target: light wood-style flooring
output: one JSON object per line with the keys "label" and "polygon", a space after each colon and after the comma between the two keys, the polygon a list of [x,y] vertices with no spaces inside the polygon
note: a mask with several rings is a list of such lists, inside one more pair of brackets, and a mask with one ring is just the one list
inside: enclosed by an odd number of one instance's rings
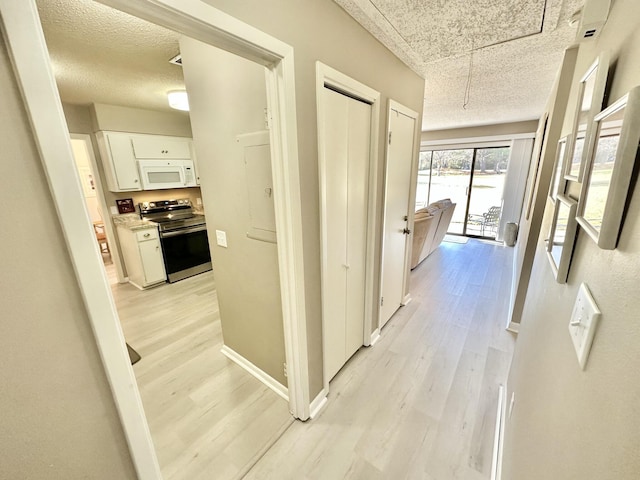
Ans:
{"label": "light wood-style flooring", "polygon": [[411,274],[412,302],[398,311],[383,330],[380,341],[373,347],[360,349],[333,380],[327,406],[316,418],[305,423],[292,421],[286,402],[220,353],[222,341],[213,274],[208,273],[146,291],[127,285],[112,286],[127,342],[143,356],[134,368],[162,471],[165,479],[359,479],[484,480],[489,479],[499,387],[506,379],[515,337],[505,330],[511,272],[512,249],[472,239],[466,244],[445,242]]}
{"label": "light wood-style flooring", "polygon": [[380,341],[373,347],[360,349],[330,384],[329,404],[317,417],[305,423],[295,421],[247,474],[246,479],[312,479],[333,480],[344,479],[487,480],[490,476],[499,386],[505,382],[513,350],[514,336],[505,330],[510,288],[512,250],[494,243],[471,240],[466,244],[444,243],[411,274],[412,301],[398,311],[383,330]]}
{"label": "light wood-style flooring", "polygon": [[[164,480],[231,479],[241,478],[245,473],[294,420],[288,410],[288,403],[256,379],[220,353],[222,337],[213,272],[209,272],[174,283],[142,291],[128,284],[114,284],[112,289],[126,340],[143,358],[133,366]],[[113,267],[107,265],[108,276],[114,279]]]}

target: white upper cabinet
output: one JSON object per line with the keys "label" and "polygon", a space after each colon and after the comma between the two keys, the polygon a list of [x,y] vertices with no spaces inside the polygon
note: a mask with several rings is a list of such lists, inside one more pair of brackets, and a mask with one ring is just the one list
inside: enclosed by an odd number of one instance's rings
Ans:
{"label": "white upper cabinet", "polygon": [[[96,134],[109,191],[120,192],[143,190],[138,169],[137,160],[160,159],[195,159],[192,153],[192,138],[120,132],[101,131]],[[196,179],[199,186],[199,178],[196,166]]]}
{"label": "white upper cabinet", "polygon": [[136,159],[190,159],[191,155],[190,144],[192,139],[180,137],[171,137],[155,135],[131,135],[133,148]]}
{"label": "white upper cabinet", "polygon": [[97,132],[97,138],[101,157],[109,190],[113,192],[142,190],[139,174],[131,142],[131,135],[127,133],[115,132]]}

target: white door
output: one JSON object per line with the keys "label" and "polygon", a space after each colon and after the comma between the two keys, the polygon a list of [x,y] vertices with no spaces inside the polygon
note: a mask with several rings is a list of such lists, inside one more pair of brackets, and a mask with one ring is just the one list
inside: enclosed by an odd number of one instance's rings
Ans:
{"label": "white door", "polygon": [[384,236],[382,252],[380,327],[384,325],[404,302],[405,294],[405,282],[408,264],[408,243],[410,239],[407,222],[409,211],[412,167],[414,159],[414,143],[417,114],[396,105],[389,107],[389,124],[386,166],[385,191]]}
{"label": "white door", "polygon": [[368,201],[368,177],[371,121],[371,106],[324,87],[323,98],[325,115],[322,127],[324,132],[324,197],[323,208],[326,221],[323,308],[326,374],[330,380],[363,343],[365,291],[365,268]]}

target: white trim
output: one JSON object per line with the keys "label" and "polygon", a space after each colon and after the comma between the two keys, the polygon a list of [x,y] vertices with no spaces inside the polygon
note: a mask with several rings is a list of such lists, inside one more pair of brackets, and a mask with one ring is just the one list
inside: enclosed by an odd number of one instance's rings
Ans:
{"label": "white trim", "polygon": [[515,322],[509,322],[509,323],[506,329],[508,331],[517,334],[519,333],[520,324]]}
{"label": "white trim", "polygon": [[376,328],[371,334],[370,339],[369,346],[374,346],[380,339],[380,328]]}
{"label": "white trim", "polygon": [[[410,173],[410,179],[409,196],[407,200],[407,228],[413,232],[415,204],[415,194],[417,186],[419,145],[417,141],[419,133],[419,114],[405,106],[389,98],[387,110],[387,123],[385,147],[385,170],[384,193],[383,203],[386,203],[388,182],[388,160],[390,144],[388,140],[391,129],[391,112],[395,111],[414,120],[414,129],[412,151],[412,157]],[[403,306],[409,303],[411,299],[409,291],[408,292],[411,256],[411,235],[405,235],[405,249],[404,270],[402,290],[403,297],[399,305]],[[381,296],[383,291],[384,271],[385,231],[387,222],[385,205],[383,205],[383,219],[381,231],[381,240],[380,271],[378,283],[378,288]],[[382,311],[377,301],[375,306],[378,306],[377,325],[379,331],[382,324]]]}
{"label": "white trim", "polygon": [[509,330],[514,322],[511,321],[513,314],[515,302],[517,291],[517,285],[519,280],[517,276],[518,266],[518,261],[519,249],[522,248],[522,243],[516,242],[512,259],[512,272],[509,307],[507,322],[505,329]]}
{"label": "white trim", "polygon": [[[361,83],[318,61],[316,65],[316,95],[318,135],[318,164],[320,191],[321,243],[321,296],[324,316],[324,305],[328,300],[325,296],[326,288],[325,283],[327,267],[327,239],[326,196],[326,167],[324,147],[324,132],[322,128],[325,114],[322,96],[325,85],[329,85],[339,90],[364,101],[371,105],[371,122],[368,200],[367,233],[365,287],[365,304],[363,338],[363,345],[368,346],[370,342],[370,333],[372,329],[372,321],[374,309],[377,304],[373,297],[374,288],[374,275],[376,262],[375,253],[377,234],[377,181],[378,159],[380,104],[380,93]],[[329,379],[326,371],[325,326],[325,320],[323,316],[322,326],[323,348],[323,380],[325,393],[329,394]]]}
{"label": "white trim", "polygon": [[[34,0],[0,0],[0,18],[3,23],[3,33],[30,120],[47,179],[108,379],[138,477],[143,480],[162,478],[116,310],[86,207],[72,152],[67,127]],[[267,96],[272,118],[271,138],[278,247],[286,357],[289,370],[290,409],[293,415],[303,420],[309,417],[309,391],[303,251],[293,49],[288,45],[198,0],[100,0],[100,2],[267,66]]]}
{"label": "white trim", "polygon": [[314,419],[325,407],[328,401],[326,392],[324,387],[311,403],[310,408],[311,412],[310,415],[310,419]]}
{"label": "white trim", "polygon": [[117,237],[113,224],[110,209],[106,202],[100,171],[98,167],[91,135],[87,134],[79,134],[71,133],[70,138],[76,140],[80,140],[85,142],[89,157],[92,172],[94,179],[97,195],[96,195],[99,206],[102,212],[105,231],[111,257],[116,270],[117,279],[119,283],[123,283],[129,280],[125,278],[118,246]]}
{"label": "white trim", "polygon": [[500,384],[496,423],[493,453],[492,457],[491,480],[501,480],[502,464],[502,459],[504,439],[506,393],[506,388]]}
{"label": "white trim", "polygon": [[508,134],[489,136],[462,138],[431,140],[421,140],[421,147],[430,147],[427,149],[437,149],[437,147],[446,147],[443,149],[449,149],[457,147],[462,147],[469,148],[472,146],[485,147],[507,145],[511,140],[524,139],[534,139],[536,134],[534,131],[530,133]]}
{"label": "white trim", "polygon": [[245,370],[285,400],[289,401],[288,389],[275,379],[238,353],[226,345],[221,348],[221,353]]}

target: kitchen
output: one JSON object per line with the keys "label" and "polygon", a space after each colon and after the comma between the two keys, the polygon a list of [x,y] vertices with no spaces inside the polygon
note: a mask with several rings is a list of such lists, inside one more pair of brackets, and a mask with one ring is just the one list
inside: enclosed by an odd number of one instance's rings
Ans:
{"label": "kitchen", "polygon": [[[274,434],[291,420],[286,403],[220,354],[220,348],[228,343],[233,331],[222,339],[220,320],[222,305],[218,306],[218,280],[210,271],[167,284],[158,272],[158,252],[162,251],[160,232],[155,226],[141,229],[146,253],[156,252],[155,275],[150,275],[151,281],[137,282],[143,291],[129,283],[114,284],[113,293],[127,342],[143,356],[134,368],[159,458],[167,477],[181,478],[181,471],[197,451],[202,463],[231,453],[239,464],[253,456]],[[122,14],[109,13],[117,22],[106,27],[104,18],[92,26],[85,14],[76,22],[68,12],[79,13],[68,6],[72,3],[82,6],[82,10],[104,7],[86,2],[43,2],[39,3],[69,130],[73,135],[84,135],[95,158],[96,197],[100,197],[105,228],[111,229],[109,250],[114,262],[106,270],[116,270],[116,279],[131,281],[135,260],[127,262],[128,248],[121,239],[137,232],[112,223],[108,219],[130,219],[129,226],[151,225],[140,219],[140,203],[154,210],[159,200],[175,200],[177,205],[163,205],[191,215],[207,214],[211,224],[210,210],[224,203],[198,186],[147,190],[113,183],[123,178],[110,160],[117,147],[117,140],[112,144],[110,140],[120,134],[128,137],[127,161],[131,172],[138,175],[138,185],[151,181],[156,175],[174,177],[183,183],[188,174],[184,162],[178,171],[147,171],[152,177],[142,180],[138,162],[154,158],[136,158],[136,154],[144,156],[150,135],[161,144],[169,140],[189,146],[190,159],[180,158],[181,162],[195,159],[189,115],[142,102],[144,92],[161,90],[163,96],[166,91],[184,88],[184,84],[171,79],[161,87],[145,82],[153,75],[143,69],[151,54],[134,41],[125,55],[129,63],[120,69],[133,77],[114,79],[122,85],[102,93],[96,79],[89,76],[115,77],[119,67],[111,65],[109,71],[103,70],[110,59],[122,60],[109,44],[96,47],[108,51],[109,55],[97,51],[93,56],[100,59],[78,82],[92,86],[94,96],[88,100],[76,98],[80,85],[63,81],[73,61],[63,55],[70,55],[70,32],[112,30],[116,36],[125,34],[119,28],[132,20],[122,20]],[[228,257],[242,241],[257,245],[257,259],[248,267],[234,261],[240,271],[256,271],[253,276],[262,282],[258,261],[273,263],[275,244],[269,240],[269,221],[244,228],[241,238],[227,248],[214,244]],[[241,199],[248,203],[247,185],[237,188],[228,177],[219,181],[233,190],[224,194],[237,217]],[[197,441],[203,435],[214,435],[222,430],[230,441],[219,451],[200,452]],[[167,63],[179,51],[175,34],[169,49],[160,55],[166,65],[180,73],[182,67]],[[65,49],[55,50],[55,24],[67,26],[60,38]],[[268,295],[279,302],[279,290],[268,284],[256,297]],[[259,113],[262,118],[249,129],[235,132],[246,133],[264,129],[262,106]],[[136,28],[148,32],[156,40],[166,34],[135,23]],[[248,73],[264,90],[264,73],[260,70]],[[233,438],[245,436],[251,437],[250,446],[239,444],[233,449]],[[233,430],[223,419],[230,415],[242,419]],[[54,12],[46,8],[49,3],[64,4]],[[119,213],[118,202],[124,212],[132,206],[137,210],[131,213]],[[235,386],[225,391],[226,380],[233,380]],[[165,149],[173,155],[173,147],[159,147],[160,156]],[[142,144],[142,152],[135,152],[134,143]],[[252,259],[251,254],[236,250],[238,254]],[[195,177],[198,181],[198,164],[194,163]],[[242,172],[247,167],[241,162],[236,162]],[[175,441],[176,431],[180,432],[179,443]],[[47,25],[47,13],[54,16]],[[251,279],[244,279],[244,283],[251,286]],[[216,190],[222,191],[225,185],[218,185]],[[272,202],[270,195],[260,196]],[[256,329],[256,337],[265,337]],[[174,210],[167,213],[174,219]],[[239,399],[234,391],[243,393]]]}

